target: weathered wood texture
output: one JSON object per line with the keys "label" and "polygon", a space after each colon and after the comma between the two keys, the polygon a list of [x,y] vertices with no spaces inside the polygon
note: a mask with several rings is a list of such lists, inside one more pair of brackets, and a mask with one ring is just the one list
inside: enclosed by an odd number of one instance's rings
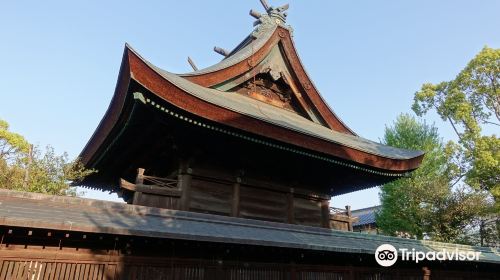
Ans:
{"label": "weathered wood texture", "polygon": [[321,202],[316,200],[300,197],[294,197],[294,211],[295,223],[297,224],[315,226],[322,226],[321,211]]}
{"label": "weathered wood texture", "polygon": [[286,195],[283,193],[270,191],[247,186],[242,186],[240,192],[240,217],[281,222],[287,222],[287,202]]}
{"label": "weathered wood texture", "polygon": [[191,197],[189,207],[189,211],[224,215],[229,216],[232,211],[232,195],[233,190],[232,185],[221,183],[208,181],[197,178],[193,178],[191,181]]}
{"label": "weathered wood texture", "polygon": [[3,280],[11,279],[48,280],[71,279],[94,280],[99,280],[112,279],[106,274],[107,264],[101,263],[87,263],[59,262],[44,260],[10,260],[0,260],[0,279]]}
{"label": "weathered wood texture", "polygon": [[340,230],[347,231],[349,230],[349,226],[347,222],[339,220],[333,220],[333,218],[330,222],[330,226],[333,230],[334,229]]}
{"label": "weathered wood texture", "polygon": [[[321,227],[330,227],[336,229],[349,230],[348,221],[344,219],[332,219],[324,206],[327,201],[310,197],[296,196],[292,193],[286,193],[237,184],[232,185],[224,183],[203,180],[198,178],[192,178],[189,193],[184,191],[181,197],[171,195],[161,195],[143,192],[135,192],[133,204],[139,205],[177,210],[186,210],[196,212],[263,220]],[[183,195],[189,195],[189,199],[184,198],[184,203],[188,203],[187,208],[182,208]],[[327,224],[324,220],[332,222]]]}
{"label": "weathered wood texture", "polygon": [[241,188],[240,184],[240,180],[241,179],[237,178],[237,182],[233,184],[232,203],[232,210],[231,215],[234,217],[239,217],[240,213],[240,192]]}
{"label": "weathered wood texture", "polygon": [[331,213],[329,223],[330,221],[330,228],[347,231],[352,231],[352,224],[358,219],[356,218],[351,216],[350,217],[348,213]]}
{"label": "weathered wood texture", "polygon": [[[292,193],[287,193],[282,190],[271,190],[268,188],[264,189],[257,186],[246,185],[235,182],[232,183],[219,181],[219,182],[212,181],[202,177],[192,177],[190,189],[190,198],[189,211],[225,215],[231,215],[246,218],[297,224],[316,226],[323,226],[321,202],[312,197],[293,197]],[[290,195],[294,199],[289,199]]]}
{"label": "weathered wood texture", "polygon": [[134,203],[132,204],[153,207],[171,209],[179,209],[180,204],[178,196],[165,196],[154,194],[139,192],[134,193]]}
{"label": "weathered wood texture", "polygon": [[132,204],[146,206],[162,208],[175,209],[179,209],[179,199],[182,193],[180,190],[157,186],[155,185],[144,185],[143,176],[140,172],[144,172],[144,169],[139,169],[138,175],[135,184],[129,182],[123,179],[120,179],[120,186],[124,191],[128,191],[133,192]]}
{"label": "weathered wood texture", "polygon": [[10,250],[3,248],[0,252],[0,280],[15,279],[57,280],[62,279],[103,280],[152,280],[156,279],[175,280],[185,279],[190,280],[279,280],[287,279],[308,280],[405,279],[451,279],[458,280],[479,279],[490,280],[497,279],[496,273],[476,270],[464,271],[456,271],[440,269],[435,270],[415,268],[401,269],[384,269],[371,267],[353,266],[311,265],[275,263],[263,263],[232,261],[214,261],[203,259],[185,259],[158,257],[141,257],[117,255],[109,255],[75,251],[69,252],[65,251],[20,249]]}
{"label": "weathered wood texture", "polygon": [[132,204],[138,205],[188,211],[270,221],[347,230],[350,230],[351,220],[347,217],[336,215],[330,215],[329,208],[329,196],[324,194],[317,194],[309,191],[287,187],[277,184],[249,178],[244,179],[226,174],[222,171],[189,169],[185,166],[181,166],[176,188],[170,188],[144,184],[144,169],[139,168],[135,185],[123,179],[120,180],[120,185],[123,189],[134,192]]}
{"label": "weathered wood texture", "polygon": [[191,195],[191,182],[192,178],[191,174],[179,174],[178,177],[178,189],[180,189],[182,193],[180,201],[180,209],[183,210],[189,210]]}

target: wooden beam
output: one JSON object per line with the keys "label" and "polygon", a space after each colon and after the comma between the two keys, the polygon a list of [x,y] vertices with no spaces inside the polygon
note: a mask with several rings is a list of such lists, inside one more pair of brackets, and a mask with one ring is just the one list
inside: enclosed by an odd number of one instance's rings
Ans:
{"label": "wooden beam", "polygon": [[431,279],[430,275],[431,277],[431,270],[427,267],[422,267],[423,276],[423,280],[429,280]]}
{"label": "wooden beam", "polygon": [[145,171],[146,170],[142,168],[138,168],[137,170],[137,174],[135,182],[137,184],[143,184],[144,180],[143,176]]}
{"label": "wooden beam", "polygon": [[[246,176],[241,178],[241,182],[240,185],[245,185],[253,187],[286,193],[290,192],[290,187],[285,185],[267,181],[267,180],[256,179]],[[200,167],[196,166],[198,167],[192,171],[192,175],[196,177],[200,177],[209,178],[216,181],[221,182],[225,182],[231,185],[234,181],[234,175],[233,175],[215,170],[211,170],[205,167]],[[332,198],[328,194],[320,193],[306,189],[310,186],[302,186],[302,188],[298,188],[294,187],[294,194],[319,200],[328,200]]]}
{"label": "wooden beam", "polygon": [[353,231],[353,219],[350,217],[352,217],[351,210],[351,206],[347,205],[348,206],[345,206],[348,218],[349,218],[348,226],[348,230],[351,231]]}
{"label": "wooden beam", "polygon": [[189,163],[186,161],[182,161],[180,164],[178,178],[178,185],[177,183],[178,188],[181,192],[180,205],[180,209],[186,211],[188,211],[190,207],[191,191],[191,186],[192,176],[193,170],[189,167]]}
{"label": "wooden beam", "polygon": [[189,209],[190,202],[190,198],[191,194],[190,194],[192,175],[190,174],[179,174],[178,179],[179,177],[178,185],[182,193],[181,196],[181,204],[180,206],[181,210],[188,211]]}
{"label": "wooden beam", "polygon": [[290,88],[295,96],[299,102],[300,105],[304,111],[314,122],[319,123],[321,124],[323,120],[318,117],[308,103],[304,98],[300,92],[297,86],[291,76],[286,72],[281,72],[283,77],[285,81],[290,87]]}
{"label": "wooden beam", "polygon": [[255,10],[251,9],[249,13],[250,15],[256,19],[259,19],[262,15],[262,14]]}
{"label": "wooden beam", "polygon": [[267,13],[271,8],[270,6],[267,2],[267,0],[260,0],[260,1],[262,5],[266,11]]}
{"label": "wooden beam", "polygon": [[191,57],[188,56],[187,61],[188,59],[188,62],[194,71],[198,71],[198,68],[194,62],[191,58]]}
{"label": "wooden beam", "polygon": [[214,49],[215,52],[225,57],[229,56],[230,52],[227,50],[220,47],[215,46]]}
{"label": "wooden beam", "polygon": [[181,191],[177,189],[170,189],[163,187],[161,187],[154,185],[134,184],[129,182],[124,179],[120,179],[120,187],[127,190],[135,192],[141,192],[150,194],[154,194],[166,196],[173,196],[180,197],[181,195]]}

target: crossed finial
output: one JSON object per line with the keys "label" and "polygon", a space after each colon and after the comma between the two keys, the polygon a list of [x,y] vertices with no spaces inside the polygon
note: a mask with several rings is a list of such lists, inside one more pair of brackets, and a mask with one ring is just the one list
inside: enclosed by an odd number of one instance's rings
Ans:
{"label": "crossed finial", "polygon": [[[289,3],[279,7],[273,7],[268,4],[267,0],[260,0],[260,1],[266,12],[266,14],[262,14],[255,10],[250,10],[250,15],[258,20],[254,21],[254,26],[261,25],[251,34],[255,37],[258,37],[260,32],[266,28],[264,27],[272,27],[276,24],[284,24],[286,21],[287,13],[285,12],[289,7]],[[220,54],[225,57],[227,57],[232,53],[222,48],[218,47],[214,47],[214,51]],[[193,61],[188,56],[188,61],[194,71],[197,71],[197,68]],[[292,28],[288,27],[289,31]]]}
{"label": "crossed finial", "polygon": [[[286,4],[282,6],[274,8],[267,3],[267,0],[260,0],[260,1],[266,12],[268,16],[277,20],[281,21],[283,24],[286,20],[287,14],[285,11],[289,9],[289,4]],[[254,24],[254,26],[259,24],[263,21],[261,21],[262,14],[252,9],[251,11],[250,9],[250,15],[257,19],[257,20]]]}

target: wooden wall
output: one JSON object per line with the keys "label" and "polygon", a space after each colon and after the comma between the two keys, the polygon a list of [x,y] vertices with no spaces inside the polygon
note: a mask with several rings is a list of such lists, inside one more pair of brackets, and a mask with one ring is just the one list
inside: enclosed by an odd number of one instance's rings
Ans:
{"label": "wooden wall", "polygon": [[314,199],[310,197],[299,196],[299,197],[294,196],[293,206],[294,216],[295,223],[297,224],[313,226],[322,226],[321,200]]}
{"label": "wooden wall", "polygon": [[308,265],[294,264],[243,262],[239,261],[212,261],[205,259],[181,259],[157,257],[141,257],[99,254],[87,251],[62,250],[58,252],[53,250],[13,249],[1,248],[0,253],[0,280],[20,279],[27,280],[64,280],[68,279],[95,280],[154,280],[158,279],[169,280],[283,280],[287,279],[304,280],[367,280],[400,279],[413,280],[448,279],[459,280],[480,279],[489,280],[498,279],[496,273],[472,269],[468,271],[453,271],[440,269],[430,270],[418,267],[402,269],[388,269],[358,266]]}
{"label": "wooden wall", "polygon": [[261,184],[255,181],[235,177],[231,180],[207,177],[206,174],[199,174],[193,169],[191,176],[192,176],[188,194],[183,192],[183,196],[189,196],[187,209],[190,211],[222,215],[277,222],[290,223],[320,227],[324,225],[323,219],[329,220],[329,215],[325,218],[321,206],[328,202],[329,197],[325,195],[321,196],[304,191],[278,186],[273,186],[267,182]]}
{"label": "wooden wall", "polygon": [[139,205],[189,211],[269,221],[295,224],[349,230],[345,220],[331,222],[331,216],[329,212],[329,202],[330,196],[313,192],[307,189],[293,188],[268,180],[257,179],[246,176],[234,176],[224,171],[206,168],[191,168],[186,164],[182,164],[179,170],[176,190],[170,190],[162,193],[157,186],[154,194],[139,178],[133,188],[140,190],[134,193],[132,203]]}
{"label": "wooden wall", "polygon": [[230,216],[232,207],[232,186],[227,183],[216,182],[207,180],[203,180],[199,178],[194,178],[191,180],[190,193],[186,195],[190,195],[188,211],[207,213]]}
{"label": "wooden wall", "polygon": [[138,205],[153,207],[171,209],[179,209],[180,201],[179,197],[175,196],[164,195],[154,194],[143,192],[135,192],[133,199],[133,204]]}
{"label": "wooden wall", "polygon": [[240,195],[240,217],[279,222],[288,222],[288,217],[287,198],[285,193],[281,192],[264,189],[260,189],[252,186],[243,185],[245,186],[241,186]]}
{"label": "wooden wall", "polygon": [[173,280],[283,280],[287,279],[302,280],[341,280],[424,279],[446,279],[461,280],[478,279],[489,280],[498,279],[500,268],[496,263],[473,262],[428,262],[424,263],[400,262],[389,268],[379,267],[371,254],[320,251],[289,248],[199,241],[193,241],[125,235],[65,231],[40,228],[10,227],[1,226],[0,231],[0,280],[14,279],[39,280],[80,279],[85,280],[154,279]]}

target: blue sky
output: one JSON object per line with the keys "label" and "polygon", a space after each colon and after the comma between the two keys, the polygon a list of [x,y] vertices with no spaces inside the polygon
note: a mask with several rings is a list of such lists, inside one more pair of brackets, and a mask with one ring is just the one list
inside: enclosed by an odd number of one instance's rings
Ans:
{"label": "blue sky", "polygon": [[[253,19],[247,13],[252,8],[263,11],[258,0],[166,1],[49,1],[3,1],[0,6],[0,117],[11,123],[11,129],[26,136],[29,141],[42,146],[50,144],[59,152],[67,151],[72,158],[77,156],[97,126],[109,103],[114,89],[125,42],[129,43],[146,58],[155,64],[172,72],[191,71],[185,59],[190,55],[200,68],[216,63],[222,58],[211,50],[215,45],[230,49],[251,32]],[[414,92],[425,82],[436,82],[452,79],[484,45],[500,48],[500,1],[491,0],[473,1],[446,0],[436,1],[294,1],[270,0],[272,6],[290,3],[288,22],[294,29],[295,43],[303,63],[323,96],[338,115],[359,135],[377,141],[383,136],[385,125],[391,123],[400,112],[409,112]],[[341,207],[349,203],[356,209],[378,204],[378,189],[374,189],[334,198],[333,205]],[[434,115],[429,115],[428,122],[435,121],[444,139],[453,139],[452,131]]]}

